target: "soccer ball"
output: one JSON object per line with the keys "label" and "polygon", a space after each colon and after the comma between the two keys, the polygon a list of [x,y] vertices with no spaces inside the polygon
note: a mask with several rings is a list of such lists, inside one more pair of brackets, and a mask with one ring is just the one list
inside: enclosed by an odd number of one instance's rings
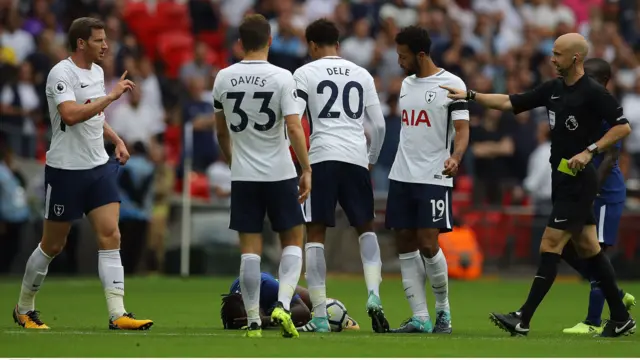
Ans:
{"label": "soccer ball", "polygon": [[342,331],[347,324],[348,316],[346,306],[338,300],[330,298],[327,298],[326,309],[327,307],[328,321],[332,332],[338,332]]}

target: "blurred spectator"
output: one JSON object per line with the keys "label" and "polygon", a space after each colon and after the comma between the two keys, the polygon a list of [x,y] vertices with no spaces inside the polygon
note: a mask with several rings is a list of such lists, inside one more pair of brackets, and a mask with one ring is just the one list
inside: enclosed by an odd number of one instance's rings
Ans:
{"label": "blurred spectator", "polygon": [[5,47],[11,48],[15,54],[17,62],[20,63],[26,59],[28,55],[32,53],[36,48],[33,36],[25,30],[20,29],[22,16],[16,11],[10,11],[5,13],[4,19],[1,20],[4,22],[4,31],[1,32],[0,41],[3,45]]}
{"label": "blurred spectator", "polygon": [[633,91],[624,96],[621,104],[630,123],[632,131],[625,143],[625,149],[631,156],[636,168],[640,169],[640,77],[637,77]]}
{"label": "blurred spectator", "polygon": [[[219,147],[216,140],[214,130],[215,122],[213,106],[210,102],[202,100],[202,95],[204,91],[204,79],[200,77],[194,77],[187,80],[189,97],[183,104],[183,121],[185,126],[188,122],[192,124],[193,134],[192,138],[193,142],[192,157],[192,161],[193,171],[204,173],[209,166],[218,159]],[[179,170],[180,178],[183,170],[181,165]],[[183,125],[183,130],[187,129]],[[184,149],[183,151],[183,161],[184,159]],[[183,144],[184,142],[184,133],[183,135]]]}
{"label": "blurred spectator", "polygon": [[155,169],[153,183],[153,208],[149,228],[147,242],[147,247],[145,256],[146,264],[146,270],[150,272],[156,272],[161,271],[164,267],[165,244],[168,234],[168,224],[170,209],[170,202],[174,187],[174,170],[167,160],[167,147],[163,144],[159,144],[153,148],[152,159],[155,165]]}
{"label": "blurred spectator", "polygon": [[135,273],[145,251],[147,240],[147,235],[153,204],[153,195],[154,165],[150,159],[145,145],[139,141],[128,147],[131,155],[127,163],[122,167],[119,176],[119,183],[121,200],[120,217],[119,225],[121,234],[121,253],[123,266],[128,274]]}
{"label": "blurred spectator", "polygon": [[25,226],[29,218],[29,209],[25,193],[26,183],[25,179],[14,167],[11,148],[4,143],[0,145],[0,245],[3,249],[0,253],[0,274],[8,274],[16,254],[22,243],[22,234]]}
{"label": "blurred spectator", "polygon": [[306,56],[307,47],[305,42],[302,40],[300,30],[296,28],[293,21],[294,17],[291,11],[282,13],[277,19],[277,21],[271,21],[272,33],[272,42],[269,54],[268,61],[273,64],[293,72],[303,64],[303,60]]}
{"label": "blurred spectator", "polygon": [[120,105],[113,111],[112,117],[109,123],[113,129],[126,143],[131,144],[138,142],[142,142],[145,146],[149,146],[153,138],[164,132],[163,114],[155,107],[141,102],[143,95],[141,86],[138,86],[128,93],[128,102]]}
{"label": "blurred spectator", "polygon": [[513,140],[507,129],[505,116],[499,110],[486,110],[485,115],[479,126],[472,126],[470,133],[470,145],[475,161],[474,167],[476,176],[474,190],[474,203],[478,205],[484,204],[493,205],[499,205],[502,200],[502,180],[506,179],[509,175],[509,170],[507,164],[507,158],[513,155],[514,151],[514,147]]}
{"label": "blurred spectator", "polygon": [[33,69],[30,63],[25,62],[20,65],[18,72],[17,80],[4,85],[0,94],[0,111],[3,115],[3,119],[0,123],[0,133],[4,134],[12,150],[20,156],[31,158],[35,157],[36,143],[36,134],[35,123],[41,121],[41,109],[40,98],[36,90],[34,79]]}
{"label": "blurred spectator", "polygon": [[379,52],[375,40],[370,37],[370,24],[368,20],[364,18],[358,20],[354,25],[354,35],[348,38],[341,43],[340,50],[341,56],[346,59],[351,61],[360,66],[371,70],[376,66],[381,54]]}
{"label": "blurred spectator", "polygon": [[196,42],[194,50],[194,57],[192,61],[185,64],[180,68],[180,79],[185,83],[191,78],[195,78],[200,77],[204,79],[210,79],[213,75],[213,69],[211,65],[206,63],[207,45],[202,42]]}
{"label": "blurred spectator", "polygon": [[221,154],[219,159],[207,168],[207,174],[211,191],[211,199],[213,204],[228,206],[230,205],[231,185],[231,172],[229,164],[223,154]]}

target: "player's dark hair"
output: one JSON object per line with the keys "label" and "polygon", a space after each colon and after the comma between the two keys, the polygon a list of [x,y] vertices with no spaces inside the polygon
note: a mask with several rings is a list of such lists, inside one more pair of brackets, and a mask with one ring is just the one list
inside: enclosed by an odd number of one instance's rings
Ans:
{"label": "player's dark hair", "polygon": [[73,21],[69,29],[68,36],[68,41],[70,49],[73,53],[77,48],[77,43],[78,39],[82,39],[88,41],[89,37],[91,36],[94,29],[100,30],[105,28],[105,24],[100,20],[95,18],[87,17],[83,17],[77,19]]}
{"label": "player's dark hair", "polygon": [[240,294],[235,293],[233,294],[224,294],[223,296],[220,313],[222,323],[224,329],[240,329],[244,325],[246,325],[246,320],[241,321],[237,321],[237,319],[242,318],[246,318],[247,315],[242,298]]}
{"label": "player's dark hair", "polygon": [[243,47],[246,52],[260,50],[267,46],[269,38],[271,34],[271,28],[269,23],[263,15],[257,14],[251,15],[244,18],[239,28],[239,34]]}
{"label": "player's dark hair", "polygon": [[396,44],[400,45],[404,45],[408,46],[412,53],[416,55],[421,52],[423,52],[427,55],[429,55],[432,42],[428,33],[427,30],[422,28],[418,26],[410,26],[405,28],[404,28],[396,35],[395,40]]}
{"label": "player's dark hair", "polygon": [[336,25],[331,21],[327,19],[323,18],[314,21],[306,28],[305,35],[307,43],[313,42],[319,46],[333,46],[338,43],[340,34],[338,29]]}
{"label": "player's dark hair", "polygon": [[599,58],[591,58],[585,61],[584,66],[585,74],[592,78],[605,87],[612,76],[612,70],[610,64],[606,60]]}

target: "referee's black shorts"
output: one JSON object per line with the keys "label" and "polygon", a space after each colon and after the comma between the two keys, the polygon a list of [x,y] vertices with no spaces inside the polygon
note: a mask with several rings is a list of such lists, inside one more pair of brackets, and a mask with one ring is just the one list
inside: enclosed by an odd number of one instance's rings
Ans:
{"label": "referee's black shorts", "polygon": [[597,173],[594,165],[590,163],[581,171],[575,176],[568,175],[557,170],[557,165],[553,167],[552,180],[552,196],[553,208],[547,226],[555,229],[575,232],[580,230],[586,225],[595,225],[596,221],[593,212],[593,203],[597,194]]}

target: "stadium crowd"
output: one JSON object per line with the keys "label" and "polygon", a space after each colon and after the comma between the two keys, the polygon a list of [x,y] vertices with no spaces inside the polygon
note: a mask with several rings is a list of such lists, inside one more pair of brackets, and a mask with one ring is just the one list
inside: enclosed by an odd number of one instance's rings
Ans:
{"label": "stadium crowd", "polygon": [[[121,182],[123,197],[123,234],[149,230],[156,243],[162,239],[170,196],[182,188],[185,129],[193,129],[192,195],[214,203],[227,204],[230,193],[230,172],[216,142],[211,89],[218,70],[239,60],[243,52],[236,41],[238,24],[246,13],[261,13],[271,20],[273,39],[269,61],[292,72],[307,61],[304,33],[305,25],[320,17],[330,17],[342,29],[341,56],[369,70],[375,78],[386,119],[386,139],[373,178],[376,191],[385,192],[388,187],[387,176],[395,156],[401,124],[397,104],[403,73],[397,62],[394,37],[398,29],[415,23],[428,29],[433,41],[431,55],[436,64],[463,78],[468,87],[483,92],[517,93],[556,76],[550,58],[554,38],[575,30],[590,40],[590,57],[602,57],[613,65],[615,75],[609,89],[619,98],[634,131],[625,145],[620,164],[627,179],[637,178],[640,160],[640,2],[631,0],[188,0],[0,0],[0,131],[3,141],[0,174],[20,174],[12,159],[16,156],[44,162],[50,131],[44,85],[52,65],[68,56],[65,32],[74,17],[92,16],[104,19],[110,49],[102,65],[107,93],[125,70],[139,87],[107,108],[107,121],[128,144],[133,158],[123,169],[132,173]],[[471,105],[471,143],[463,164],[457,191],[469,190],[473,205],[544,205],[550,201],[551,187],[547,116],[543,108],[516,116]],[[18,188],[42,187],[18,176],[0,176],[3,197]],[[6,225],[26,220],[4,198],[0,200],[0,216]],[[3,236],[12,236],[10,226],[3,226]]]}

